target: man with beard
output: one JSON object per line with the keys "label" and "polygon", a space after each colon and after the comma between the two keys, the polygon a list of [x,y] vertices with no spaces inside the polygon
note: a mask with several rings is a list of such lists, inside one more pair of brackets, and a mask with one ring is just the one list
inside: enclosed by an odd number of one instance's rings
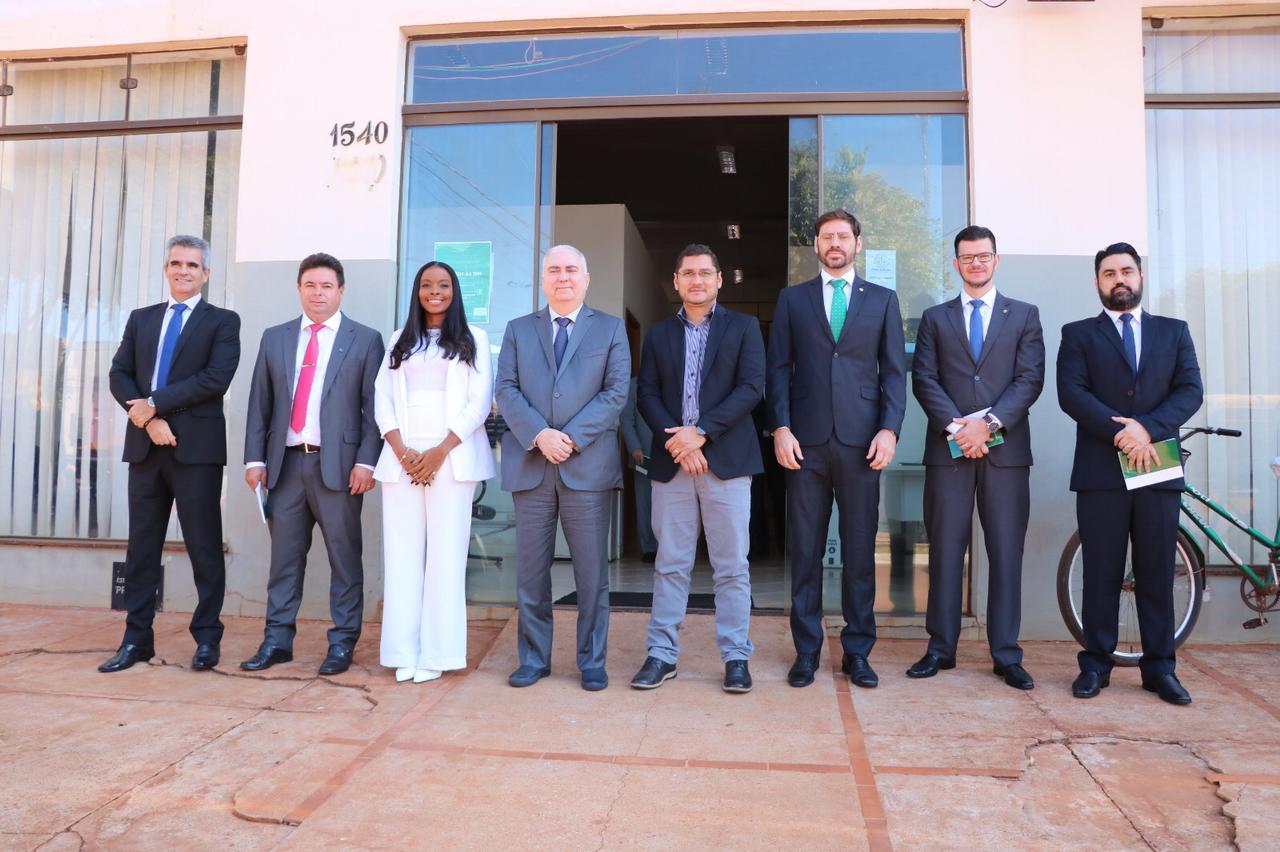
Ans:
{"label": "man with beard", "polygon": [[1082,617],[1085,649],[1077,655],[1081,673],[1071,685],[1074,697],[1093,698],[1108,685],[1117,641],[1119,596],[1126,571],[1126,550],[1130,545],[1143,654],[1140,663],[1142,686],[1170,704],[1188,704],[1192,700],[1175,675],[1172,575],[1182,477],[1127,491],[1116,451],[1124,453],[1130,466],[1145,472],[1158,460],[1153,443],[1172,438],[1202,404],[1203,388],[1190,330],[1185,322],[1142,311],[1143,279],[1138,251],[1126,243],[1116,243],[1096,253],[1095,282],[1104,310],[1099,316],[1064,325],[1057,365],[1059,405],[1077,423],[1077,439],[1070,488],[1077,493],[1077,512],[1083,559]]}
{"label": "man with beard", "polygon": [[791,626],[797,657],[787,677],[791,687],[805,687],[813,682],[825,636],[822,597],[824,554],[833,496],[838,507],[842,562],[842,670],[857,687],[874,688],[879,681],[867,658],[875,642],[875,543],[878,525],[880,473],[892,460],[905,411],[905,354],[903,325],[896,292],[856,276],[853,262],[862,245],[860,222],[843,209],[822,214],[815,223],[815,249],[821,265],[820,276],[781,291],[773,320],[767,359],[767,385],[776,460],[787,472],[788,527],[792,582]]}
{"label": "man with beard", "polygon": [[913,390],[929,420],[925,443],[924,517],[929,539],[929,589],[926,625],[930,639],[925,655],[905,672],[910,678],[927,678],[954,667],[961,622],[965,554],[971,543],[975,499],[984,534],[990,565],[986,629],[994,672],[1013,688],[1032,689],[1035,682],[1021,665],[1023,656],[1019,643],[1022,558],[1029,514],[1029,475],[1032,453],[1028,412],[1043,388],[1045,353],[1037,307],[996,292],[994,277],[1000,261],[993,232],[977,225],[963,228],[955,237],[955,267],[964,283],[959,297],[923,311],[918,331],[913,366]]}

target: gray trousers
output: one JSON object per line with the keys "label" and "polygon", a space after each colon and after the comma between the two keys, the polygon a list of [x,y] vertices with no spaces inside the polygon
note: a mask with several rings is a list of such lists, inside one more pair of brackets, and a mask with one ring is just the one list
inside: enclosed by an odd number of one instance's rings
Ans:
{"label": "gray trousers", "polygon": [[563,528],[573,564],[578,603],[576,658],[580,670],[605,668],[609,614],[608,585],[608,548],[612,491],[582,491],[569,488],[560,479],[558,467],[550,465],[542,483],[532,489],[512,493],[516,516],[518,635],[519,663],[543,668],[550,666],[553,628],[551,567],[554,556],[557,518]]}
{"label": "gray trousers", "polygon": [[361,633],[363,602],[363,582],[361,514],[363,495],[353,496],[347,491],[332,491],[323,484],[319,452],[310,454],[290,450],[285,452],[282,469],[275,488],[269,492],[267,506],[271,548],[265,639],[284,649],[291,649],[296,631],[296,617],[302,598],[307,556],[312,543],[314,525],[319,524],[330,562],[330,607],[333,626],[328,632],[328,643],[353,649]]}
{"label": "gray trousers", "polygon": [[659,546],[655,568],[652,612],[648,630],[648,654],[669,664],[676,664],[679,652],[678,633],[684,621],[700,528],[705,528],[708,552],[713,571],[717,641],[723,662],[750,659],[754,648],[748,636],[751,596],[748,560],[751,476],[722,480],[709,473],[694,477],[680,469],[669,483],[653,482],[654,499],[653,518]]}

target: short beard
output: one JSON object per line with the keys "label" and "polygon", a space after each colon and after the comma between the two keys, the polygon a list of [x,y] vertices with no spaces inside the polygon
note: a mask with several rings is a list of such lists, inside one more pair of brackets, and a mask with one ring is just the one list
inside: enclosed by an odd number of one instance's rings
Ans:
{"label": "short beard", "polygon": [[1132,310],[1140,305],[1142,298],[1142,286],[1140,285],[1132,291],[1128,289],[1114,288],[1108,296],[1099,292],[1100,299],[1105,307],[1111,310],[1122,312]]}

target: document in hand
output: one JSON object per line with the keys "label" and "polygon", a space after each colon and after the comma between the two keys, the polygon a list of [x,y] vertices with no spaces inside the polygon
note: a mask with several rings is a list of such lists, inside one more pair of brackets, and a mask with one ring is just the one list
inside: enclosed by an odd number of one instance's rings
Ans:
{"label": "document in hand", "polygon": [[[963,457],[964,453],[955,441],[954,436],[961,428],[960,424],[952,423],[947,426],[948,436],[948,448],[952,459]],[[987,448],[994,447],[1004,443],[1004,429],[996,429],[986,443]],[[967,415],[965,419],[979,419],[985,417],[990,410],[988,407]]]}
{"label": "document in hand", "polygon": [[260,481],[255,486],[255,494],[262,522],[265,524],[267,523],[265,502],[266,504],[266,493]]}
{"label": "document in hand", "polygon": [[1132,490],[1183,477],[1184,473],[1181,462],[1180,449],[1177,440],[1173,438],[1153,443],[1158,457],[1157,463],[1146,473],[1130,466],[1126,453],[1117,450],[1119,462],[1127,490]]}

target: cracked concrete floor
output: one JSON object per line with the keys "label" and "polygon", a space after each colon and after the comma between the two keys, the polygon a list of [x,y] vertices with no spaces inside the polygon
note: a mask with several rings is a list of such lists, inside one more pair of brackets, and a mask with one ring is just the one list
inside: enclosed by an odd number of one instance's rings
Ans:
{"label": "cracked concrete floor", "polygon": [[324,623],[301,623],[294,662],[251,676],[235,667],[256,649],[262,625],[257,619],[228,618],[221,665],[214,673],[191,673],[184,614],[162,614],[157,623],[157,660],[109,677],[94,670],[118,643],[122,617],[105,611],[0,605],[0,849],[524,848],[732,848],[867,849],[965,848],[1274,849],[1268,818],[1280,803],[1280,682],[1270,672],[1280,661],[1276,646],[1195,646],[1181,654],[1179,674],[1196,699],[1190,707],[1173,708],[1140,689],[1136,671],[1118,671],[1100,698],[1082,702],[1069,696],[1075,649],[1066,643],[1028,643],[1026,664],[1039,685],[1028,694],[1009,689],[991,674],[982,643],[962,644],[959,667],[928,681],[909,681],[901,673],[920,653],[922,642],[882,639],[872,656],[882,686],[860,691],[832,672],[805,690],[785,686],[792,648],[785,618],[753,620],[755,690],[750,695],[724,695],[711,616],[689,617],[678,678],[653,691],[631,691],[625,683],[644,657],[644,614],[614,613],[610,638],[611,688],[600,694],[579,689],[572,661],[573,612],[558,611],[554,675],[527,690],[508,689],[504,677],[516,665],[514,624],[472,623],[469,670],[424,685],[398,684],[376,662],[378,624],[368,624],[350,673],[328,679],[313,676],[325,649]]}

